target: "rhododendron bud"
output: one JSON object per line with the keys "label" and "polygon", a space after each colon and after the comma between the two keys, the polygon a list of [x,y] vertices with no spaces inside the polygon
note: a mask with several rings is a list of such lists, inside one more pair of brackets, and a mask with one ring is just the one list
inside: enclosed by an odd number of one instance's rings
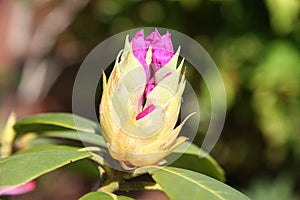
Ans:
{"label": "rhododendron bud", "polygon": [[174,149],[187,140],[184,136],[177,137],[187,117],[179,126],[175,127],[177,122],[181,103],[181,99],[185,86],[185,72],[181,75],[184,59],[177,68],[180,47],[174,55],[170,32],[162,36],[156,29],[145,39],[143,30],[137,32],[130,42],[127,35],[124,48],[118,55],[115,64],[108,81],[104,72],[103,75],[103,92],[100,107],[100,123],[103,135],[107,143],[108,149],[111,155],[114,159],[119,160],[124,168],[128,168],[132,166],[138,167],[162,163],[164,157],[174,150]]}

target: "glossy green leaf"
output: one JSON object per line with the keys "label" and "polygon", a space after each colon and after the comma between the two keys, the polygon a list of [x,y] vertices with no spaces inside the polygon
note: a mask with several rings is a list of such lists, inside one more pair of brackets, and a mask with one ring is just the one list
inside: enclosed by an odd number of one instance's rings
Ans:
{"label": "glossy green leaf", "polygon": [[30,153],[46,151],[57,150],[67,150],[78,151],[80,148],[72,146],[62,145],[55,145],[52,144],[48,145],[43,145],[32,148],[29,148],[16,152],[13,156],[21,154]]}
{"label": "glossy green leaf", "polygon": [[60,142],[59,139],[53,138],[34,136],[36,137],[30,138],[26,139],[28,140],[23,140],[21,146],[19,141],[18,139],[19,145],[18,143],[18,148],[21,149],[35,148],[41,146],[56,145],[61,144],[61,140]]}
{"label": "glossy green leaf", "polygon": [[175,158],[180,157],[168,165],[179,168],[182,168],[202,173],[209,176],[221,181],[224,181],[225,179],[224,171],[223,170],[218,164],[209,154],[205,155],[203,151],[197,146],[192,143],[188,142],[185,142],[184,144],[175,149],[173,153],[167,157],[166,158],[167,161],[173,161]]}
{"label": "glossy green leaf", "polygon": [[177,168],[171,167],[165,167],[161,168],[157,167],[151,167],[150,173],[152,177],[162,188],[164,192],[168,195],[171,200],[186,200],[184,199],[195,200],[203,199],[208,200],[250,200],[245,195],[219,181],[216,180],[205,175],[184,169]]}
{"label": "glossy green leaf", "polygon": [[61,138],[74,140],[99,146],[104,146],[106,145],[104,139],[100,134],[90,133],[79,131],[66,130],[64,131],[50,131],[42,132],[42,135],[48,137]]}
{"label": "glossy green leaf", "polygon": [[88,119],[69,113],[44,113],[42,114],[33,115],[31,116],[18,121],[15,125],[14,127],[16,131],[20,133],[33,132],[37,132],[55,130],[63,130],[68,129],[91,133],[94,133],[99,132],[99,124]]}
{"label": "glossy green leaf", "polygon": [[118,196],[111,193],[96,192],[93,192],[89,193],[80,198],[79,200],[99,200],[97,199],[106,200],[133,200],[133,199],[128,197],[122,196]]}
{"label": "glossy green leaf", "polygon": [[13,186],[23,184],[44,174],[51,171],[75,161],[89,157],[91,154],[85,151],[81,151],[77,148],[65,146],[57,146],[45,146],[27,150],[12,156],[6,158],[0,159],[0,185]]}

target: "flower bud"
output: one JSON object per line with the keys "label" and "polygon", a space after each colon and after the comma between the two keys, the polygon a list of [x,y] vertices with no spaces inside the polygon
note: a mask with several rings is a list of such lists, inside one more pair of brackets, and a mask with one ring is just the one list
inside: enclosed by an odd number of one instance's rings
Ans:
{"label": "flower bud", "polygon": [[187,140],[187,138],[182,136],[178,137],[179,132],[190,114],[179,126],[175,127],[178,117],[181,103],[181,99],[185,86],[185,71],[181,77],[181,74],[184,58],[177,68],[180,47],[174,55],[170,32],[162,36],[156,29],[145,39],[143,30],[138,32],[129,43],[129,36],[126,37],[124,49],[118,54],[115,64],[108,81],[104,72],[103,75],[103,92],[100,107],[100,123],[103,135],[107,143],[108,150],[113,158],[120,161],[124,168],[131,166],[137,167],[151,165],[160,164],[164,157],[174,150],[174,149]]}

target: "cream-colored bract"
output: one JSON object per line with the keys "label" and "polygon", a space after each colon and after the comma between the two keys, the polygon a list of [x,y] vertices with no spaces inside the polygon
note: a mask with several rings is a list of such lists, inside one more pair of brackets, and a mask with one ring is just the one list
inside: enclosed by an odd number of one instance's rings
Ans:
{"label": "cream-colored bract", "polygon": [[[130,166],[137,167],[150,165],[161,164],[164,157],[174,150],[178,146],[188,139],[182,136],[178,137],[180,131],[185,122],[193,113],[188,116],[179,126],[175,127],[178,117],[181,103],[181,99],[185,86],[185,71],[181,77],[181,74],[184,59],[177,68],[180,47],[168,63],[160,69],[154,74],[157,85],[154,88],[148,95],[143,106],[139,106],[139,102],[143,95],[147,81],[146,75],[143,66],[135,57],[132,50],[132,46],[129,39],[127,35],[124,48],[117,57],[115,64],[108,81],[103,71],[103,92],[100,107],[100,125],[110,153],[113,158],[120,161],[123,167],[128,169]],[[151,104],[155,106],[154,110],[142,118],[137,120],[136,117],[142,110]],[[152,58],[152,48],[147,49],[146,62],[149,68]]]}

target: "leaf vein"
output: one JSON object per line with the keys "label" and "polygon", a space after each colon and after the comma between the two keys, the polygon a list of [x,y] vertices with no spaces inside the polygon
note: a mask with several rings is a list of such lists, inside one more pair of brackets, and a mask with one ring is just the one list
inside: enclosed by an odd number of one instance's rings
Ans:
{"label": "leaf vein", "polygon": [[205,189],[213,194],[218,198],[221,200],[225,200],[225,199],[213,190],[211,188],[207,187],[204,185],[188,177],[183,175],[183,174],[177,172],[171,171],[173,170],[169,170],[165,168],[162,170],[165,170],[171,173],[175,174],[184,178],[191,182],[192,182],[201,187]]}

